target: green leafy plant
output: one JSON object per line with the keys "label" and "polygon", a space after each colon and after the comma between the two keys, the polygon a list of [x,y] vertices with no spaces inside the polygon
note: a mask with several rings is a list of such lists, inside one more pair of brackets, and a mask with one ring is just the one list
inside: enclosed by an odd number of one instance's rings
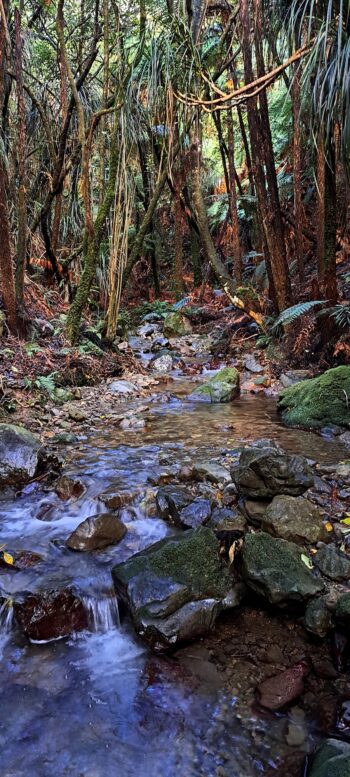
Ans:
{"label": "green leafy plant", "polygon": [[325,305],[325,300],[313,300],[299,303],[284,310],[275,320],[271,327],[271,332],[276,335],[281,328],[294,322],[303,316],[309,313],[317,307]]}

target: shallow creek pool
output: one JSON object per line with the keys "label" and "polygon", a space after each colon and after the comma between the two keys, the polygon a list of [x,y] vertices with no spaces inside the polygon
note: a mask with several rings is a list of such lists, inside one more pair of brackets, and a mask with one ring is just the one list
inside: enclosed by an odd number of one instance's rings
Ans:
{"label": "shallow creek pool", "polygon": [[[229,693],[205,650],[205,640],[170,657],[152,657],[127,622],[119,623],[118,608],[111,584],[111,566],[172,532],[163,521],[144,513],[142,498],[164,471],[195,457],[208,458],[225,451],[229,454],[245,442],[265,437],[277,439],[285,449],[327,464],[346,457],[346,451],[336,442],[327,441],[312,433],[288,430],[279,423],[273,400],[246,397],[230,405],[207,405],[188,403],[184,397],[188,387],[179,382],[174,395],[164,394],[149,400],[146,428],[126,433],[114,428],[95,429],[68,452],[64,473],[81,478],[87,488],[84,496],[75,502],[61,502],[54,491],[33,483],[13,500],[1,500],[1,541],[9,550],[26,549],[41,553],[45,563],[21,572],[0,571],[0,587],[10,599],[16,592],[70,586],[82,596],[89,614],[90,630],[72,638],[44,644],[30,644],[14,628],[9,607],[3,608],[0,635],[2,706],[0,721],[1,777],[105,777],[109,775],[155,777],[251,777],[262,774],[280,774],[281,753],[287,747],[284,737],[285,715],[262,717],[255,710],[244,726],[235,711],[238,698]],[[106,510],[99,496],[108,489],[133,494],[132,501],[124,506],[122,517],[129,531],[119,545],[89,555],[68,551],[63,541],[84,518]],[[314,734],[311,720],[301,748],[305,753],[313,746]]]}

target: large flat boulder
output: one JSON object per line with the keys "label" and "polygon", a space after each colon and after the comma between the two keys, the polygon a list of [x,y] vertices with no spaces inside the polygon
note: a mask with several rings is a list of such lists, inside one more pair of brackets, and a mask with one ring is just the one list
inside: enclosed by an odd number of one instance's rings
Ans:
{"label": "large flat boulder", "polygon": [[295,455],[288,455],[273,447],[252,447],[244,450],[241,454],[238,467],[232,471],[232,477],[237,487],[239,493],[252,499],[269,499],[281,494],[292,496],[299,496],[314,484],[313,472],[303,457]]}
{"label": "large flat boulder", "polygon": [[32,433],[19,426],[8,424],[0,424],[0,486],[12,485],[17,486],[23,485],[35,476],[39,468],[40,460],[41,443]]}
{"label": "large flat boulder", "polygon": [[155,651],[163,651],[176,645],[180,642],[198,637],[210,630],[222,609],[238,604],[239,598],[233,589],[230,575],[227,568],[219,557],[219,544],[214,534],[209,528],[201,527],[194,530],[189,530],[178,536],[164,539],[113,568],[112,572],[116,593],[129,610],[133,619],[136,630]]}
{"label": "large flat boulder", "polygon": [[322,521],[322,517],[318,508],[304,497],[294,497],[286,495],[277,495],[272,501],[261,518],[261,525],[264,530],[277,537],[294,542],[298,544],[314,544],[320,541],[328,540],[327,530],[325,528]]}
{"label": "large flat boulder", "polygon": [[323,582],[315,577],[302,559],[302,549],[295,544],[284,540],[272,537],[264,532],[246,535],[242,553],[242,575],[245,582],[251,589],[274,605],[294,601],[300,602],[306,601],[323,590],[324,586]]}
{"label": "large flat boulder", "polygon": [[346,426],[350,425],[350,406],[348,400],[350,393],[350,366],[340,366],[329,370],[317,377],[297,383],[291,386],[281,393],[278,402],[278,406],[284,422],[289,425],[312,428],[321,428],[331,424]]}
{"label": "large flat boulder", "polygon": [[227,367],[221,370],[213,377],[208,381],[194,390],[187,398],[192,401],[199,401],[211,403],[229,403],[239,396],[240,390],[239,373],[235,368]]}

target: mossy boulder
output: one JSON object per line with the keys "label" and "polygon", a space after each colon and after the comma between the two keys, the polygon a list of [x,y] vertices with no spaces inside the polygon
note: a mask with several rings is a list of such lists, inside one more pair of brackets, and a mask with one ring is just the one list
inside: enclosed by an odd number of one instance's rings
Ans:
{"label": "mossy boulder", "polygon": [[192,333],[192,326],[188,318],[187,318],[179,312],[172,312],[167,315],[164,320],[163,332],[166,337],[177,337],[186,335]]}
{"label": "mossy boulder", "polygon": [[315,578],[302,559],[302,549],[293,543],[280,539],[274,538],[265,533],[247,534],[242,551],[242,571],[243,579],[250,588],[273,604],[279,604],[294,601],[300,602],[309,599],[324,589],[324,584],[320,580]]}
{"label": "mossy boulder", "polygon": [[178,536],[164,539],[113,568],[112,573],[117,594],[130,611],[137,631],[155,651],[162,651],[184,640],[192,639],[206,633],[213,625],[221,610],[239,603],[232,588],[232,581],[227,568],[219,557],[219,543],[213,532],[209,528],[201,527],[194,530],[189,530]]}
{"label": "mossy boulder", "polygon": [[335,611],[335,620],[336,624],[346,631],[349,635],[350,631],[350,592],[343,594],[338,598]]}
{"label": "mossy boulder", "polygon": [[336,739],[327,739],[321,746],[317,752],[312,765],[310,773],[310,777],[350,777],[350,744]]}
{"label": "mossy boulder", "polygon": [[192,401],[201,401],[211,403],[229,403],[239,396],[240,390],[239,372],[235,368],[227,367],[221,370],[206,383],[196,388],[196,390],[189,395],[188,399]]}
{"label": "mossy boulder", "polygon": [[278,407],[282,415],[283,420],[287,425],[314,428],[321,428],[331,424],[343,426],[350,426],[350,366],[341,366],[329,370],[317,377],[297,383],[283,391],[278,400]]}

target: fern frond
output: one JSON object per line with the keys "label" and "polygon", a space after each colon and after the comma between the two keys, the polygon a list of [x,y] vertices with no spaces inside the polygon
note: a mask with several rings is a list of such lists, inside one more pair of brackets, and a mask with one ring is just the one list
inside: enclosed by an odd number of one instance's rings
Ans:
{"label": "fern frond", "polygon": [[277,329],[282,326],[293,323],[296,320],[308,313],[316,307],[321,305],[325,305],[325,300],[314,300],[310,301],[299,303],[291,307],[284,310],[278,317],[274,322],[272,326],[272,332],[276,332]]}

